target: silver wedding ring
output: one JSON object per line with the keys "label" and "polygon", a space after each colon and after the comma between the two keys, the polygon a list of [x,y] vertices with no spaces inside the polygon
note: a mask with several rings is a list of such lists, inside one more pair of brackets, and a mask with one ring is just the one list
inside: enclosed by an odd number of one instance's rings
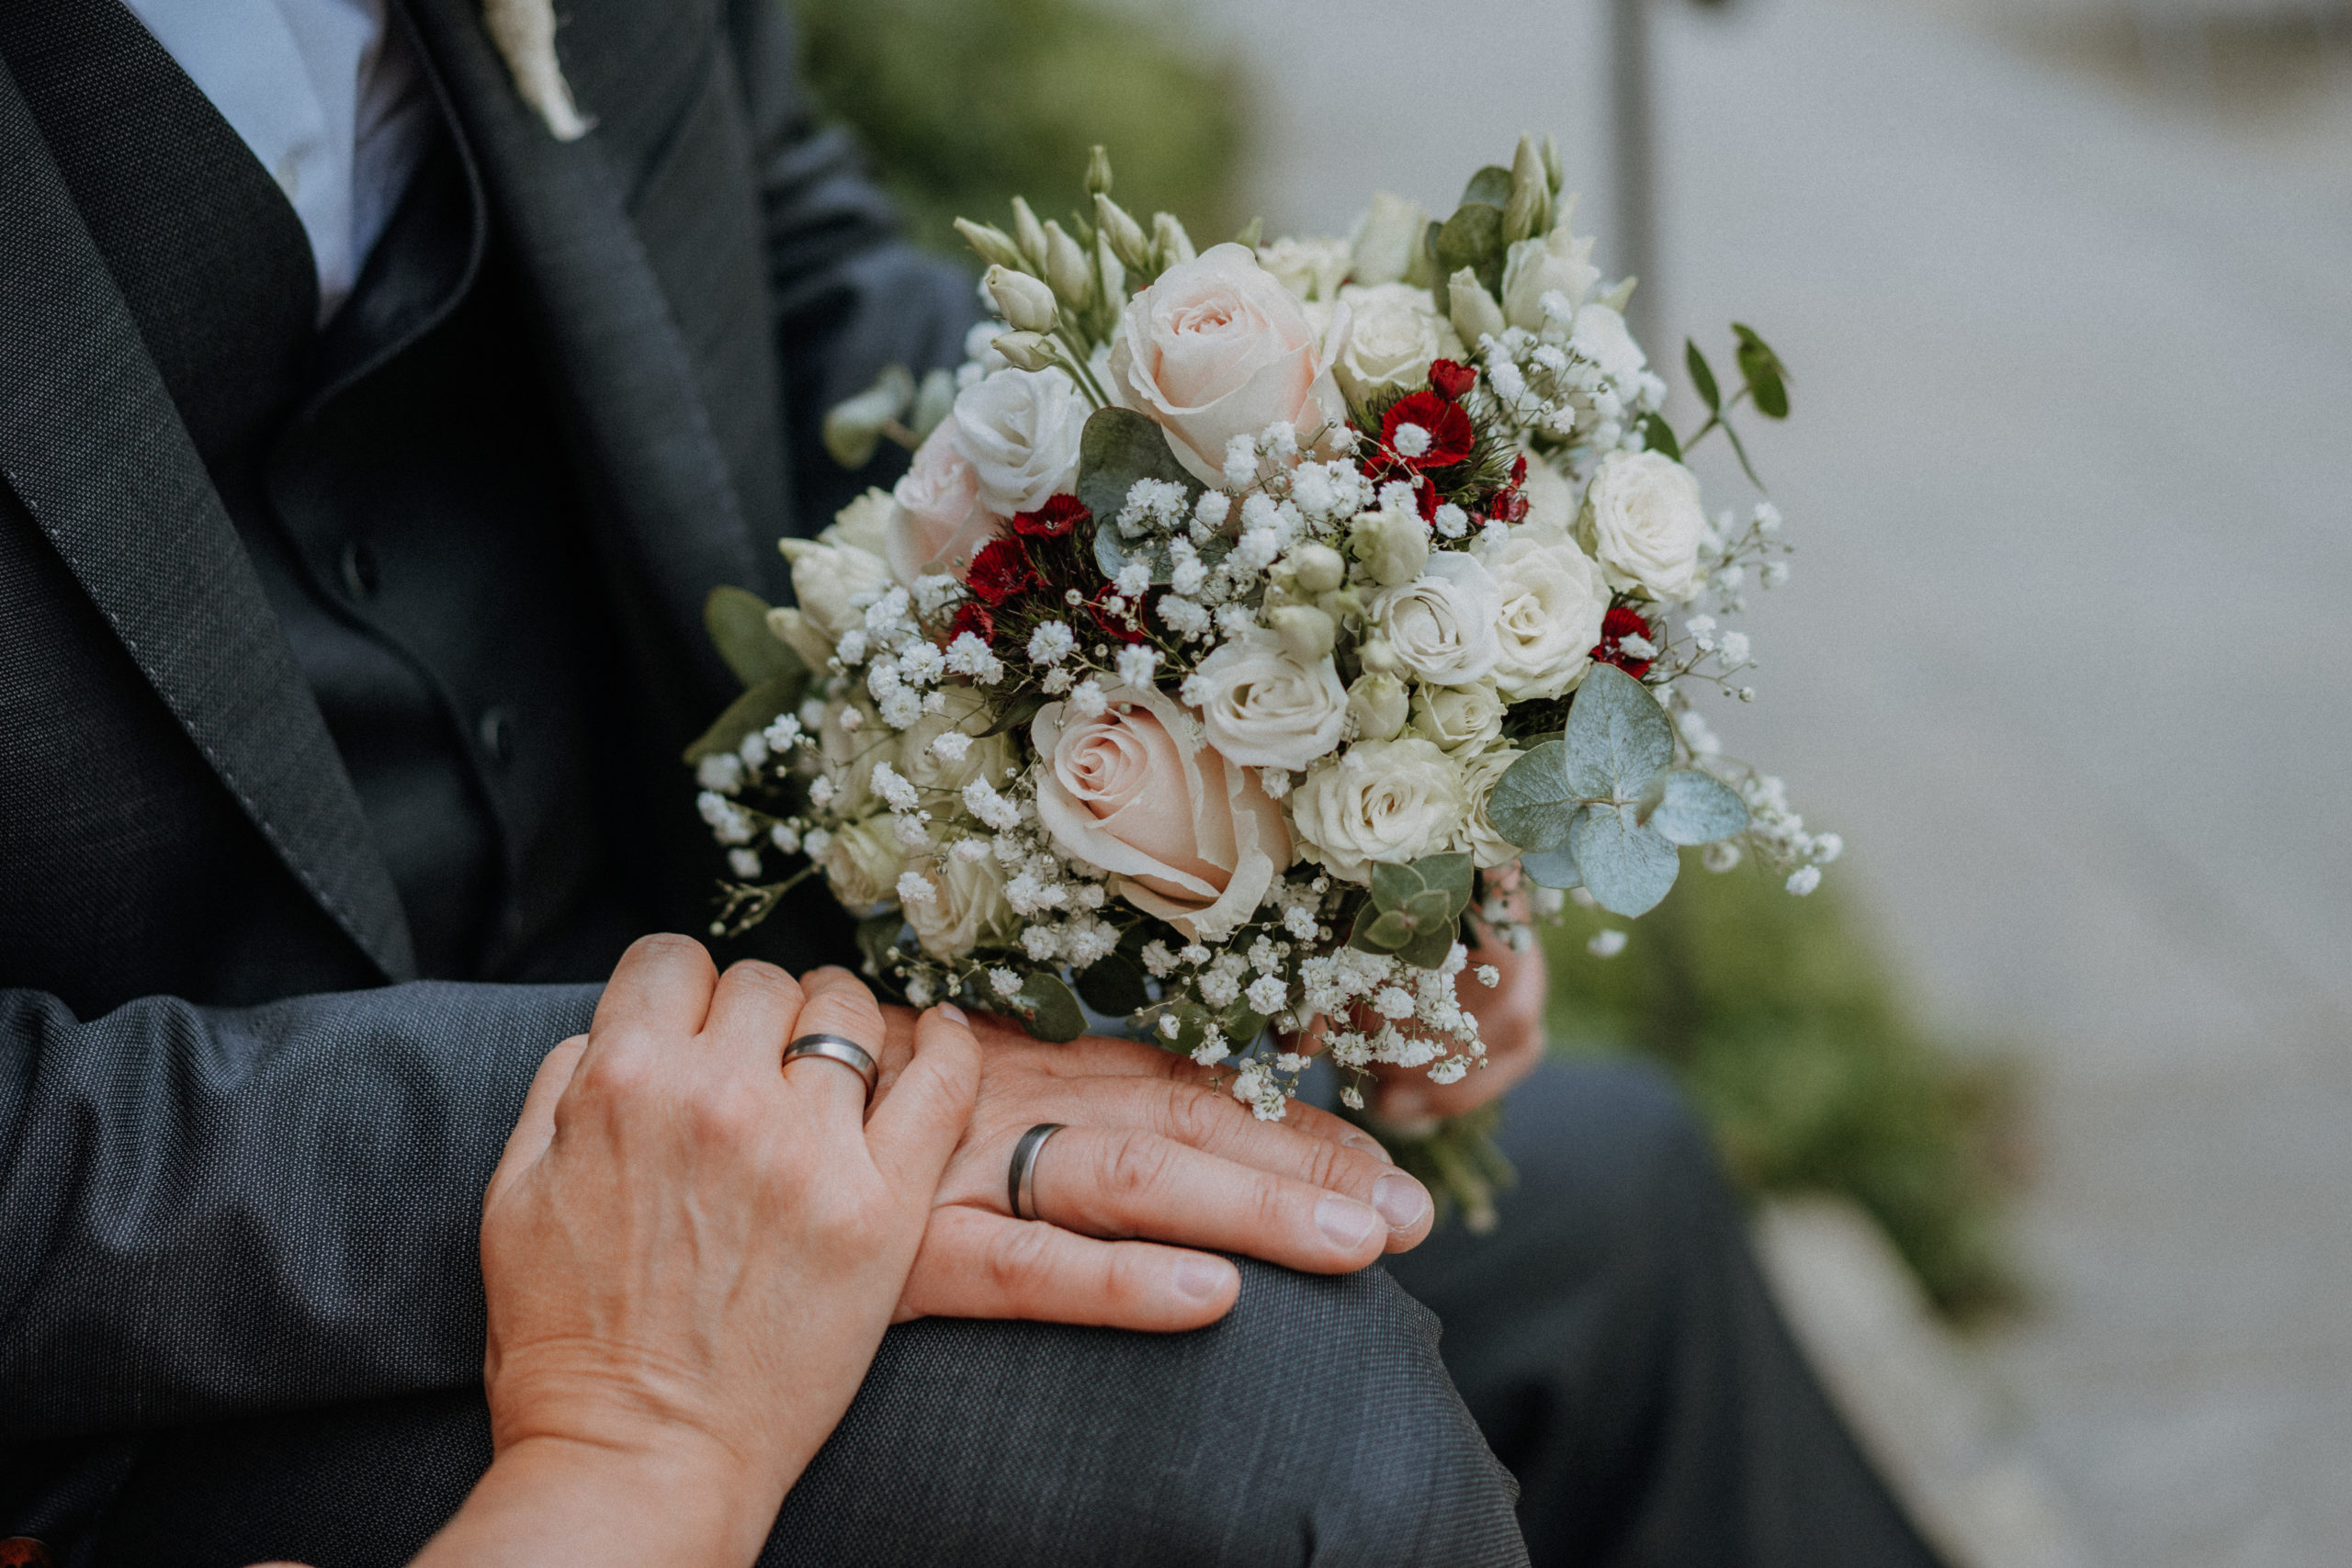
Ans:
{"label": "silver wedding ring", "polygon": [[838,1063],[857,1073],[864,1081],[866,1102],[870,1105],[878,1081],[878,1066],[870,1053],[858,1043],[833,1033],[813,1033],[794,1039],[783,1053],[783,1064],[787,1066],[797,1057],[812,1056]]}
{"label": "silver wedding ring", "polygon": [[1016,1143],[1009,1168],[1008,1194],[1011,1209],[1016,1218],[1029,1220],[1040,1218],[1035,1211],[1034,1194],[1034,1175],[1038,1154],[1050,1137],[1066,1124],[1049,1122],[1037,1124],[1027,1130]]}

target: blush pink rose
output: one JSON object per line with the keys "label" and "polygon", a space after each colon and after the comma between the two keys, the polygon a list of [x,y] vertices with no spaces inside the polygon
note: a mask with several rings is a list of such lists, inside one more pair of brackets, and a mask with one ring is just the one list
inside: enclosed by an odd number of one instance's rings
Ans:
{"label": "blush pink rose", "polygon": [[956,574],[974,550],[1001,529],[1001,521],[980,506],[978,472],[956,446],[956,420],[951,413],[925,438],[892,492],[896,506],[885,531],[886,555],[895,580],[910,587],[917,577],[927,573]]}
{"label": "blush pink rose", "polygon": [[1197,941],[1219,942],[1251,917],[1277,875],[1295,857],[1282,811],[1253,776],[1197,738],[1198,727],[1175,702],[1155,690],[1122,687],[1108,694],[1110,707],[1094,719],[1067,718],[1065,704],[1049,704],[1033,720],[1032,736],[1038,757],[1035,798],[1038,819],[1062,853],[1112,874],[1111,891]]}
{"label": "blush pink rose", "polygon": [[1204,483],[1219,484],[1227,442],[1236,435],[1257,436],[1275,422],[1290,422],[1303,440],[1321,428],[1343,425],[1347,409],[1329,370],[1348,342],[1351,316],[1347,304],[1335,306],[1328,329],[1318,334],[1296,298],[1242,245],[1225,243],[1175,265],[1127,303],[1110,364],[1115,398],[1163,426],[1177,457]]}

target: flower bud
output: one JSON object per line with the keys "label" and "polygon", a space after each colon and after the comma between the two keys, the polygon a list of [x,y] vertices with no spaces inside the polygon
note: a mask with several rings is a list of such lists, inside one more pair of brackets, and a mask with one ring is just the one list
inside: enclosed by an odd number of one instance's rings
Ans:
{"label": "flower bud", "polygon": [[1057,362],[1057,356],[1054,341],[1035,331],[1010,331],[998,335],[990,345],[1013,367],[1025,371],[1040,371],[1050,367]]}
{"label": "flower bud", "polygon": [[1344,579],[1345,560],[1336,550],[1328,546],[1311,543],[1301,546],[1291,552],[1287,558],[1299,588],[1306,592],[1320,594],[1337,589]]}
{"label": "flower bud", "polygon": [[1153,239],[1159,261],[1163,268],[1196,260],[1195,249],[1182,223],[1174,215],[1163,211],[1155,215]]}
{"label": "flower bud", "polygon": [[1394,674],[1402,669],[1402,663],[1393,648],[1384,637],[1373,637],[1365,639],[1359,647],[1358,657],[1363,670],[1373,673]]}
{"label": "flower bud", "polygon": [[822,438],[828,453],[845,468],[860,468],[871,460],[888,426],[899,418],[916,394],[912,378],[902,366],[888,366],[872,387],[833,406],[822,419]]}
{"label": "flower bud", "polygon": [[1275,633],[1286,655],[1298,663],[1312,666],[1330,654],[1335,643],[1336,628],[1332,618],[1318,608],[1304,605],[1288,605],[1272,610],[1266,615],[1267,623]]}
{"label": "flower bud", "polygon": [[1375,193],[1354,237],[1351,279],[1361,286],[1396,282],[1405,278],[1420,246],[1428,217],[1421,206],[1383,190]]}
{"label": "flower bud", "polygon": [[1089,163],[1085,177],[1085,187],[1090,194],[1099,197],[1112,189],[1113,180],[1112,170],[1106,149],[1102,144],[1094,144],[1091,150]]}
{"label": "flower bud", "polygon": [[1084,311],[1093,299],[1093,274],[1080,245],[1054,221],[1049,220],[1043,225],[1046,247],[1045,276],[1060,299],[1074,311]]}
{"label": "flower bud", "polygon": [[1014,220],[1014,237],[1022,255],[1027,258],[1028,269],[1034,271],[1043,268],[1046,254],[1046,243],[1044,231],[1024,198],[1017,196],[1012,199]]}
{"label": "flower bud", "polygon": [[1396,587],[1418,579],[1429,558],[1428,527],[1415,512],[1381,510],[1359,513],[1351,527],[1351,544],[1357,559],[1373,581],[1384,587]]}
{"label": "flower bud", "polygon": [[1506,323],[1499,305],[1468,267],[1456,271],[1449,281],[1452,323],[1464,344],[1475,347],[1485,335],[1503,333]]}
{"label": "flower bud", "polygon": [[991,265],[1020,268],[1024,265],[1023,254],[1011,237],[992,226],[977,223],[958,217],[954,223],[956,231],[981,258]]}
{"label": "flower bud", "polygon": [[1124,265],[1138,270],[1148,269],[1151,258],[1151,243],[1137,222],[1106,195],[1096,194],[1095,202],[1098,227],[1113,253]]}
{"label": "flower bud", "polygon": [[1052,289],[1046,283],[1024,273],[999,265],[989,267],[984,283],[1001,315],[1014,330],[1041,333],[1053,332],[1058,326],[1058,312]]}
{"label": "flower bud", "polygon": [[907,421],[910,430],[919,442],[929,435],[950,412],[957,391],[953,374],[944,368],[933,368],[926,374],[920,386],[911,412]]}
{"label": "flower bud", "polygon": [[1512,164],[1510,190],[1505,211],[1503,232],[1506,243],[1532,237],[1548,228],[1550,203],[1549,183],[1544,164],[1532,137],[1522,134],[1519,141]]}
{"label": "flower bud", "polygon": [[1541,146],[1541,155],[1548,184],[1555,197],[1564,186],[1564,171],[1559,149],[1555,136],[1547,131]]}
{"label": "flower bud", "polygon": [[1348,709],[1357,721],[1359,739],[1380,740],[1393,739],[1404,728],[1409,716],[1409,698],[1404,683],[1393,673],[1368,673],[1360,677],[1348,691]]}

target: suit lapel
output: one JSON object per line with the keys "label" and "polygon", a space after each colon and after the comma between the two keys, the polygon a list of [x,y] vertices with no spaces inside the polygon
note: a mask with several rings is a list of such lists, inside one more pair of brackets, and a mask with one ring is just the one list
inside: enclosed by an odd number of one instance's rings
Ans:
{"label": "suit lapel", "polygon": [[0,65],[0,233],[8,237],[0,292],[0,472],[180,723],[281,860],[389,980],[410,978],[415,970],[404,913],[345,770],[241,544],[118,290],[84,227],[10,73]]}
{"label": "suit lapel", "polygon": [[[410,0],[409,11],[479,163],[492,202],[540,305],[540,320],[571,413],[582,434],[597,499],[613,515],[628,558],[620,564],[633,585],[653,601],[683,656],[711,692],[733,690],[728,675],[700,631],[704,599],[717,583],[760,583],[744,513],[710,419],[685,339],[626,205],[624,178],[614,164],[605,131],[560,141],[520,97],[481,19],[481,0]],[[674,7],[644,6],[647,17],[674,18]],[[599,105],[580,106],[593,119]]]}

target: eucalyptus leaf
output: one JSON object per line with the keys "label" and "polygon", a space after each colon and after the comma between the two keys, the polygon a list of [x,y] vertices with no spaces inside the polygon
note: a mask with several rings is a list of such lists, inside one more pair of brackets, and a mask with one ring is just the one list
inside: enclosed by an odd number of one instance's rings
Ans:
{"label": "eucalyptus leaf", "polygon": [[721,657],[746,690],[782,674],[805,670],[800,659],[770,630],[767,620],[770,606],[757,595],[738,587],[723,585],[712,590],[706,601],[704,617],[707,630]]}
{"label": "eucalyptus leaf", "polygon": [[1489,164],[1477,170],[1467,183],[1461,199],[1463,203],[1482,203],[1501,209],[1507,206],[1512,190],[1512,175],[1510,167]]}
{"label": "eucalyptus leaf", "polygon": [[1197,1002],[1181,1001],[1167,1008],[1160,1016],[1174,1019],[1179,1026],[1171,1037],[1156,1025],[1148,1031],[1148,1038],[1173,1053],[1188,1055],[1204,1042],[1208,1025],[1214,1021],[1207,1010]]}
{"label": "eucalyptus leaf", "polygon": [[715,754],[735,751],[746,736],[762,729],[780,715],[797,706],[807,682],[807,671],[797,668],[790,672],[772,678],[740,695],[683,754],[689,766]]}
{"label": "eucalyptus leaf", "polygon": [[[1565,729],[1565,784],[1574,797],[1634,803],[1674,759],[1673,729],[1656,698],[1644,684],[1611,664],[1597,663],[1591,666],[1576,695]],[[1496,825],[1507,839],[1526,848],[1552,848],[1556,840],[1535,844],[1517,838],[1498,820]]]}
{"label": "eucalyptus leaf", "polygon": [[1661,801],[1648,818],[1648,827],[1673,845],[1700,845],[1728,838],[1746,829],[1749,820],[1748,808],[1736,791],[1709,774],[1693,770],[1679,770],[1666,775]]}
{"label": "eucalyptus leaf", "polygon": [[1695,391],[1713,414],[1721,412],[1721,395],[1716,378],[1707,359],[1693,340],[1686,339],[1686,365]]}
{"label": "eucalyptus leaf", "polygon": [[1650,450],[1656,451],[1678,462],[1682,458],[1679,441],[1670,426],[1661,415],[1654,412],[1645,417],[1642,423],[1645,444]]}
{"label": "eucalyptus leaf", "polygon": [[1127,541],[1115,522],[1135,482],[1147,478],[1182,485],[1190,502],[1206,488],[1179,461],[1159,427],[1143,415],[1125,409],[1103,408],[1090,416],[1081,432],[1079,475],[1075,493],[1094,516],[1097,561],[1107,576],[1114,577],[1134,558],[1142,558],[1152,568],[1154,582],[1169,581],[1173,564],[1164,540]]}
{"label": "eucalyptus leaf", "polygon": [[1449,919],[1438,925],[1417,931],[1413,936],[1397,953],[1396,956],[1416,968],[1435,970],[1443,964],[1456,940],[1455,923]]}
{"label": "eucalyptus leaf", "polygon": [[1402,908],[1412,897],[1425,890],[1426,885],[1419,870],[1409,863],[1375,862],[1371,864],[1371,893],[1374,904],[1383,910]]}
{"label": "eucalyptus leaf", "polygon": [[1508,841],[1532,851],[1549,851],[1563,845],[1585,797],[1568,784],[1566,773],[1568,749],[1565,739],[1542,742],[1513,761],[1493,786],[1487,812],[1495,831]]}
{"label": "eucalyptus leaf", "polygon": [[1557,849],[1523,854],[1521,863],[1523,872],[1539,886],[1557,889],[1568,889],[1582,886],[1582,879],[1571,852],[1564,846]]}
{"label": "eucalyptus leaf", "polygon": [[1128,953],[1115,950],[1074,974],[1075,987],[1080,999],[1099,1013],[1120,1016],[1130,1014],[1149,1005],[1145,973],[1140,964]]}
{"label": "eucalyptus leaf", "polygon": [[1490,293],[1499,294],[1505,250],[1502,241],[1504,214],[1500,206],[1476,202],[1464,204],[1442,226],[1436,240],[1435,257],[1441,275],[1450,278],[1454,270],[1469,267]]}
{"label": "eucalyptus leaf", "polygon": [[1355,945],[1363,950],[1376,952],[1393,952],[1411,938],[1414,929],[1410,917],[1401,910],[1376,910],[1367,907],[1368,919],[1360,914],[1357,924]]}
{"label": "eucalyptus leaf", "polygon": [[1428,888],[1442,891],[1448,896],[1451,915],[1457,915],[1467,907],[1475,883],[1476,869],[1473,857],[1464,852],[1426,857],[1413,863],[1414,870]]}
{"label": "eucalyptus leaf", "polygon": [[1452,922],[1455,913],[1452,898],[1446,891],[1440,889],[1425,889],[1408,900],[1403,911],[1418,933]]}
{"label": "eucalyptus leaf", "polygon": [[1032,973],[1012,999],[1012,1007],[1032,1036],[1047,1043],[1061,1043],[1077,1038],[1085,1033],[1086,1021],[1075,995],[1059,978],[1042,973]]}
{"label": "eucalyptus leaf", "polygon": [[1255,1043],[1267,1026],[1267,1020],[1250,1007],[1246,1001],[1238,1001],[1217,1021],[1230,1046],[1236,1050],[1244,1050]]}
{"label": "eucalyptus leaf", "polygon": [[1570,848],[1586,887],[1603,908],[1624,918],[1636,918],[1655,907],[1670,890],[1679,872],[1679,856],[1673,844],[1637,821],[1631,807],[1593,807],[1578,818],[1570,834]]}

